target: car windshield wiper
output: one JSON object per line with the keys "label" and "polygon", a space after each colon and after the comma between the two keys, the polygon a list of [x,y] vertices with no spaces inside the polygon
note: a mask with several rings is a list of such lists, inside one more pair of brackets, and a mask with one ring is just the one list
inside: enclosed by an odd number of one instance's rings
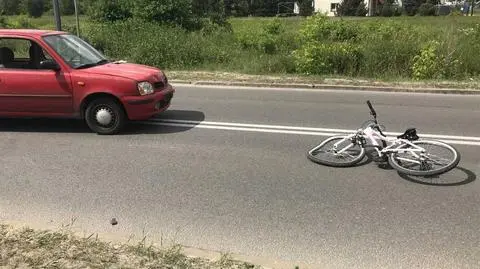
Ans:
{"label": "car windshield wiper", "polygon": [[75,69],[82,69],[96,66],[105,64],[109,62],[108,60],[104,59],[101,60],[95,63],[90,63],[81,65],[76,67]]}
{"label": "car windshield wiper", "polygon": [[104,59],[101,60],[95,64],[99,65],[102,65],[110,62],[108,61],[110,60]]}

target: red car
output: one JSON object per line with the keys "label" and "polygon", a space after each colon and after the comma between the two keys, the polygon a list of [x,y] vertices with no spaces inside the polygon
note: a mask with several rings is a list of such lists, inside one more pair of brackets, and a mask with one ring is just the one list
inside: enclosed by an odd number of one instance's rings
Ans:
{"label": "red car", "polygon": [[146,120],[168,109],[175,90],[161,70],[156,68],[132,63],[110,61],[98,51],[81,38],[65,32],[41,30],[0,29],[0,117],[69,117],[83,119],[92,131],[101,134],[115,134],[121,131],[127,121]]}

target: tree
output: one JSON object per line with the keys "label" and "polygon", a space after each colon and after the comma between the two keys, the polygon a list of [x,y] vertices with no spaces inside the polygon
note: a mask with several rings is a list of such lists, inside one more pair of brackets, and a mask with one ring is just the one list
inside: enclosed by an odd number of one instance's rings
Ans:
{"label": "tree", "polygon": [[[60,8],[62,15],[71,15],[75,14],[75,10],[74,1],[72,0],[61,0],[60,3]],[[46,1],[50,1],[52,0],[48,0]]]}
{"label": "tree", "polygon": [[420,6],[418,10],[418,14],[421,16],[435,16],[436,14],[436,9],[434,4],[430,3],[426,2],[428,3],[424,3],[421,5]]}
{"label": "tree", "polygon": [[225,0],[225,11],[227,16],[237,16],[235,17],[245,16],[249,15],[249,10],[248,1],[244,0]]}
{"label": "tree", "polygon": [[37,18],[42,16],[44,12],[44,0],[26,0],[26,7],[28,15],[32,17]]}
{"label": "tree", "polygon": [[365,5],[364,0],[344,0],[338,5],[337,10],[338,15],[343,16],[365,16],[368,12]]}
{"label": "tree", "polygon": [[123,20],[132,17],[131,10],[131,3],[127,0],[86,0],[85,4],[87,8],[86,11],[90,18],[101,21],[112,21]]}
{"label": "tree", "polygon": [[409,16],[413,16],[416,14],[417,14],[419,7],[426,1],[422,0],[404,0],[403,3],[404,12]]}
{"label": "tree", "polygon": [[226,8],[225,5],[224,0],[193,0],[192,3],[193,14],[198,17],[209,18],[213,22],[220,25],[224,25],[227,24],[226,14],[225,12]]}
{"label": "tree", "polygon": [[44,0],[43,3],[44,8],[44,12],[46,12],[53,9],[53,5],[51,0]]}
{"label": "tree", "polygon": [[379,10],[379,15],[385,17],[391,17],[395,15],[396,11],[394,3],[394,0],[383,0],[383,2],[378,6]]}
{"label": "tree", "polygon": [[17,0],[0,0],[0,8],[3,15],[17,15],[21,13],[21,1]]}
{"label": "tree", "polygon": [[132,12],[132,16],[148,21],[154,21],[173,25],[177,25],[189,30],[194,30],[200,28],[201,24],[198,17],[193,12],[193,5],[192,0],[136,0]]}
{"label": "tree", "polygon": [[203,17],[208,16],[213,13],[218,14],[222,14],[222,16],[225,12],[225,5],[224,0],[193,0],[192,3],[193,12],[198,15]]}
{"label": "tree", "polygon": [[[294,0],[224,0],[225,12],[227,16],[274,16],[277,14],[278,4],[281,2],[290,1]],[[313,0],[306,0],[311,1]]]}
{"label": "tree", "polygon": [[297,0],[298,3],[300,11],[300,16],[308,16],[312,15],[314,10],[313,7],[313,0]]}

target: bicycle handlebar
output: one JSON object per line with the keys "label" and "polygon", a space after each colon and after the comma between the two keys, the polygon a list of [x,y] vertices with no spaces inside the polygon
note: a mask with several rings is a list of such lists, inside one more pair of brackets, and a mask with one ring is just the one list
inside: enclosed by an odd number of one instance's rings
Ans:
{"label": "bicycle handlebar", "polygon": [[371,112],[371,116],[372,114],[375,118],[376,116],[376,112],[373,107],[370,101],[371,100],[367,100],[367,104],[369,107]]}

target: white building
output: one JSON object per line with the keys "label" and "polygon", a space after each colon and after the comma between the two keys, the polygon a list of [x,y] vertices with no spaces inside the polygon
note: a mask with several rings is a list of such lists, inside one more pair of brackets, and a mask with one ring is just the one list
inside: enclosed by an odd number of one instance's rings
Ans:
{"label": "white building", "polygon": [[[335,16],[336,9],[338,4],[340,4],[342,0],[314,0],[313,2],[314,12],[319,13],[324,13],[328,16]],[[294,12],[295,14],[299,14],[299,7],[297,2],[295,2],[294,7]],[[369,7],[369,0],[364,0],[365,6],[366,4],[367,10]]]}
{"label": "white building", "polygon": [[341,0],[314,0],[313,3],[314,7],[314,11],[318,13],[326,13],[327,16],[335,16],[335,13],[337,5],[341,3]]}

